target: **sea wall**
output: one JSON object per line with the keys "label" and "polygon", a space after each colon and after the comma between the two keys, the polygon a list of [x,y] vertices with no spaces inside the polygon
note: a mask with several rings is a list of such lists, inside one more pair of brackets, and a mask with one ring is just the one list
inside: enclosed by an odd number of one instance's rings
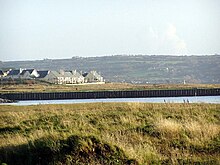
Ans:
{"label": "sea wall", "polygon": [[95,91],[89,92],[58,92],[38,93],[4,93],[0,94],[0,98],[12,100],[44,100],[65,99],[88,99],[109,98],[134,98],[155,97],[171,97],[192,96],[215,96],[220,95],[220,88],[215,88],[211,89],[188,89],[168,90],[153,90],[123,91],[99,91],[93,92]]}

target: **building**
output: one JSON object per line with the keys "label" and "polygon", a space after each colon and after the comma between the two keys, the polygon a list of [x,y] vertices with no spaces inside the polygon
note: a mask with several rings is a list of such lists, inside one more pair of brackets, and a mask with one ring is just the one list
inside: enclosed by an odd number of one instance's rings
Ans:
{"label": "building", "polygon": [[4,78],[13,79],[19,79],[20,77],[20,75],[23,70],[24,69],[19,68],[21,69],[13,69],[9,70],[9,71],[6,77]]}
{"label": "building", "polygon": [[1,69],[0,71],[0,77],[4,77],[5,75],[3,71]]}
{"label": "building", "polygon": [[22,70],[22,72],[20,74],[20,78],[23,79],[33,79],[39,77],[39,74],[36,69],[26,69]]}
{"label": "building", "polygon": [[77,72],[76,70],[72,71],[67,71],[61,70],[59,71],[38,71],[39,75],[39,77],[37,77],[37,79],[48,82],[56,84],[75,84],[84,83],[84,77]]}
{"label": "building", "polygon": [[76,70],[70,71],[64,71],[62,70],[58,73],[60,74],[58,78],[58,84],[77,84],[84,83],[84,77],[77,72]]}
{"label": "building", "polygon": [[73,76],[74,82],[78,84],[83,83],[84,83],[84,77],[79,73],[75,70],[71,71],[71,72]]}
{"label": "building", "polygon": [[[87,73],[81,74],[75,70],[69,71],[60,70],[58,71],[43,70],[29,69],[18,69],[14,70],[10,70],[5,78],[6,80],[9,79],[24,79],[22,80],[29,79],[33,79],[47,82],[55,84],[73,84],[92,83],[103,83],[104,81],[103,77],[95,71],[91,71]],[[3,75],[0,71],[0,77]]]}
{"label": "building", "polygon": [[50,71],[48,70],[39,70],[41,71],[37,71],[39,76],[38,75],[38,79],[42,79],[48,75]]}
{"label": "building", "polygon": [[86,84],[87,83],[91,83],[104,82],[104,80],[102,76],[95,71],[91,71],[88,73],[84,73],[83,75],[85,79]]}
{"label": "building", "polygon": [[53,71],[46,70],[42,71],[38,71],[39,76],[36,78],[39,80],[48,82],[56,84],[58,84],[58,80],[59,74],[57,71]]}

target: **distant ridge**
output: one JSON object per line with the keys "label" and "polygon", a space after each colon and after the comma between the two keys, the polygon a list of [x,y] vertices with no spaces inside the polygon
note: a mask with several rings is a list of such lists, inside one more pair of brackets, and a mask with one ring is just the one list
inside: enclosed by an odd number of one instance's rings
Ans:
{"label": "distant ridge", "polygon": [[180,56],[158,55],[115,55],[111,56],[89,57],[73,57],[69,59],[50,59],[27,61],[14,61],[0,62],[0,69],[11,68],[29,68],[44,69],[55,70],[60,69],[69,70],[73,68],[77,70],[82,70],[86,71],[93,70],[98,70],[105,77],[106,81],[115,82],[145,83],[152,83],[150,84],[159,83],[209,83],[213,84],[216,83],[220,83],[220,55],[202,55]]}

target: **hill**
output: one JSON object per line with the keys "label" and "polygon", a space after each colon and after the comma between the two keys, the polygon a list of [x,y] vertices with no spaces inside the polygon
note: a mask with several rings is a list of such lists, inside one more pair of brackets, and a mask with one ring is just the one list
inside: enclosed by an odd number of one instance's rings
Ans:
{"label": "hill", "polygon": [[43,69],[56,70],[62,69],[67,70],[71,70],[75,69],[79,71],[86,71],[95,70],[101,73],[106,80],[110,82],[117,82],[140,83],[149,83],[153,84],[160,83],[184,83],[184,79],[186,83],[207,83],[211,84],[220,83],[220,56],[218,55],[206,56],[208,55],[200,56],[181,56],[151,55],[153,56],[145,55],[135,55],[129,56],[118,55],[114,56],[92,57],[74,57],[70,59],[48,59],[32,61],[16,61],[0,62],[0,69],[9,68],[35,68],[41,70]]}

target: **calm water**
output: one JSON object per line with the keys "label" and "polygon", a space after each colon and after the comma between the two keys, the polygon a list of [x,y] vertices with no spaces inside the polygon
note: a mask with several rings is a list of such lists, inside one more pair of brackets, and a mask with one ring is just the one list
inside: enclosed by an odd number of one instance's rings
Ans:
{"label": "calm water", "polygon": [[5,103],[1,105],[29,105],[48,104],[65,104],[84,103],[88,103],[107,102],[134,102],[153,103],[182,103],[186,102],[193,103],[215,103],[220,104],[220,96],[199,96],[195,97],[168,97],[150,98],[120,98],[102,99],[76,99],[58,100],[38,100],[24,101],[20,101],[16,103]]}

